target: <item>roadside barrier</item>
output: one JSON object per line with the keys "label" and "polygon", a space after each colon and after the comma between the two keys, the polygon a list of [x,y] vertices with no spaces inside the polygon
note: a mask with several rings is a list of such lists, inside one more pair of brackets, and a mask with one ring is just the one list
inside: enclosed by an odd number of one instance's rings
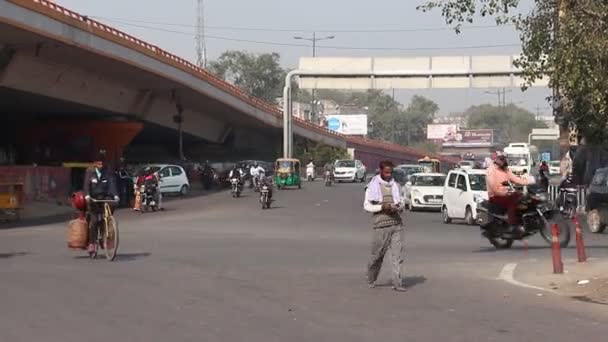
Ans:
{"label": "roadside barrier", "polygon": [[[577,213],[585,213],[586,203],[587,191],[586,187],[582,186],[577,186]],[[554,204],[557,204],[559,197],[559,185],[549,185],[548,193],[549,197],[549,201]]]}
{"label": "roadside barrier", "polygon": [[559,236],[560,232],[558,224],[553,224],[552,229],[552,251],[553,273],[556,274],[563,274],[563,265],[559,240]]}
{"label": "roadside barrier", "polygon": [[576,237],[576,244],[577,250],[578,262],[586,262],[587,258],[583,239],[582,235],[582,231],[580,223],[576,215],[573,219],[574,225],[575,223]]}

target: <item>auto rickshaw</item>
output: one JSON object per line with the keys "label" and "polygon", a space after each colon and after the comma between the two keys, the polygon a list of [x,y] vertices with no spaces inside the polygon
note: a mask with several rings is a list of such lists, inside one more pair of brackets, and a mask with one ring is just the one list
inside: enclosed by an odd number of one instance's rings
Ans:
{"label": "auto rickshaw", "polygon": [[433,159],[428,156],[426,156],[423,158],[418,160],[419,165],[424,167],[426,171],[426,172],[433,173],[439,173],[440,171],[440,161],[437,159]]}
{"label": "auto rickshaw", "polygon": [[24,183],[20,181],[0,181],[0,220],[9,221],[16,221],[20,220],[21,214],[21,210],[23,209],[24,199]]}
{"label": "auto rickshaw", "polygon": [[286,159],[282,158],[276,160],[275,171],[276,175],[275,176],[277,187],[279,189],[290,186],[296,186],[301,190],[301,182],[300,169],[301,165],[299,159]]}

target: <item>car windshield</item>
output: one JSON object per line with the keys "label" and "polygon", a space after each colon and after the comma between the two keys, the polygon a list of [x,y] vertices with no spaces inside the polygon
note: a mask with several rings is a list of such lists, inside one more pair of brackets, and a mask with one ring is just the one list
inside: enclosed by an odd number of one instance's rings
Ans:
{"label": "car windshield", "polygon": [[404,185],[406,182],[406,175],[404,171],[400,169],[394,169],[393,171],[393,175],[392,175],[394,180],[401,185]]}
{"label": "car windshield", "polygon": [[335,165],[336,168],[354,168],[355,166],[355,161],[351,160],[345,160],[341,161],[337,161]]}
{"label": "car windshield", "polygon": [[278,164],[278,168],[281,169],[289,169],[293,167],[294,163],[295,162],[289,161],[279,161]]}
{"label": "car windshield", "polygon": [[601,170],[597,170],[592,180],[591,184],[595,186],[603,186],[607,184],[608,169],[605,169]]}
{"label": "car windshield", "polygon": [[460,164],[463,166],[473,166],[474,164],[474,162],[472,161],[462,161]]}
{"label": "car windshield", "polygon": [[550,165],[552,167],[560,167],[560,162],[558,161],[553,161],[555,162],[551,162]]}
{"label": "car windshield", "polygon": [[419,173],[424,171],[424,168],[420,166],[402,166],[397,168],[404,171],[406,176],[413,175],[411,174]]}
{"label": "car windshield", "polygon": [[473,174],[469,175],[470,186],[472,191],[487,191],[486,178],[486,176],[482,174]]}
{"label": "car windshield", "polygon": [[527,165],[529,156],[526,154],[508,154],[507,157],[509,165],[516,166],[523,166]]}
{"label": "car windshield", "polygon": [[445,181],[445,176],[438,176],[421,175],[413,177],[413,182],[411,183],[415,186],[443,186]]}

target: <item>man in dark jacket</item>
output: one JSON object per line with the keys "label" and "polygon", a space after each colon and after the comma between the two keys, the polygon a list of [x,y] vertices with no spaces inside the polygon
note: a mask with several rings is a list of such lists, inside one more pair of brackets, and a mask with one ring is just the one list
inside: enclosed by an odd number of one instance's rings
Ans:
{"label": "man in dark jacket", "polygon": [[104,165],[105,157],[105,150],[100,150],[93,167],[88,169],[85,175],[85,180],[83,189],[88,206],[89,228],[89,233],[88,237],[89,243],[87,250],[91,253],[95,251],[95,243],[97,240],[97,226],[99,222],[99,215],[103,210],[103,204],[92,202],[92,199],[97,200],[113,200],[118,202],[118,198],[114,173]]}

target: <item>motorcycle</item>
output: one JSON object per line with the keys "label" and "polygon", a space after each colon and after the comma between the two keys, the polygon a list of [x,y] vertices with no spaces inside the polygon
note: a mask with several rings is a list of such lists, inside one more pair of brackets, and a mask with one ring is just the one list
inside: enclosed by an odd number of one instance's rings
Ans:
{"label": "motorcycle", "polygon": [[271,185],[270,185],[265,182],[263,182],[260,188],[260,202],[262,206],[262,209],[269,209],[271,204],[271,199],[270,194],[271,188],[270,190]]}
{"label": "motorcycle", "polygon": [[571,175],[568,175],[564,181],[560,184],[559,191],[559,208],[560,212],[565,219],[570,219],[574,218],[577,212],[578,206],[578,190],[574,184]]}
{"label": "motorcycle", "polygon": [[230,179],[231,185],[231,193],[233,198],[239,198],[242,190],[241,187],[240,179],[238,178],[232,178]]}
{"label": "motorcycle", "polygon": [[156,186],[152,185],[141,185],[140,190],[141,205],[140,210],[141,213],[145,213],[146,211],[151,210],[154,212],[158,210],[158,204],[156,200],[156,190],[157,192]]}
{"label": "motorcycle", "polygon": [[326,170],[325,173],[325,179],[324,177],[325,186],[332,186],[332,176],[330,171],[328,170]]}
{"label": "motorcycle", "polygon": [[[546,189],[536,185],[529,185],[526,193],[510,184],[504,184],[510,187],[509,191],[513,192],[517,191],[523,193],[517,205],[517,215],[521,218],[522,230],[516,231],[510,231],[510,227],[506,213],[506,208],[481,199],[478,201],[477,216],[476,220],[482,231],[482,235],[487,238],[492,245],[498,249],[506,249],[510,248],[515,240],[522,240],[540,232],[543,239],[551,246],[552,240],[552,231],[551,226],[548,221],[561,218],[561,215],[555,215],[555,210],[551,209],[548,203],[548,195]],[[561,231],[559,237],[560,246],[564,248],[568,246],[570,239],[570,230],[567,228]]]}
{"label": "motorcycle", "polygon": [[306,173],[307,181],[311,182],[314,181],[315,177],[314,170],[314,166],[307,166],[306,171]]}
{"label": "motorcycle", "polygon": [[260,190],[261,184],[263,181],[265,177],[265,175],[264,174],[260,174],[254,177],[253,178],[254,190],[255,192],[259,192]]}

